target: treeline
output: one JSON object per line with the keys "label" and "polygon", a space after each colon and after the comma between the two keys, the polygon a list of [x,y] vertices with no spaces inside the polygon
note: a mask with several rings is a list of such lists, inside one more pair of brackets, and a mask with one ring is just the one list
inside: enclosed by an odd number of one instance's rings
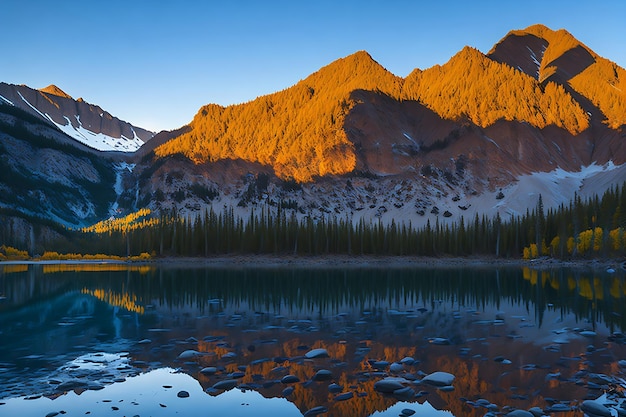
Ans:
{"label": "treeline", "polygon": [[567,206],[563,205],[544,213],[541,197],[531,215],[530,233],[535,235],[524,249],[523,258],[534,258],[546,256],[562,259],[582,257],[599,257],[622,256],[626,255],[626,182],[620,187],[614,187],[605,192],[602,197],[597,196],[583,201],[578,195]]}
{"label": "treeline", "polygon": [[[545,210],[540,196],[534,209],[522,215],[509,218],[479,216],[454,223],[434,222],[418,227],[408,223],[373,221],[353,221],[348,217],[331,216],[319,219],[298,216],[292,208],[266,206],[252,209],[246,217],[237,216],[233,208],[224,208],[220,213],[210,208],[201,215],[190,218],[171,212],[156,216],[145,208],[120,219],[113,219],[82,230],[68,230],[57,239],[49,238],[42,241],[25,241],[20,243],[7,228],[8,222],[0,223],[0,243],[27,251],[33,257],[44,253],[97,254],[125,257],[185,256],[198,257],[228,254],[254,254],[315,256],[320,255],[441,256],[492,256],[510,258],[549,256],[562,259],[589,257],[623,257],[626,253],[626,184],[612,188],[603,195],[584,200],[578,196],[571,202],[555,209]],[[31,233],[31,239],[37,240],[37,234]]]}
{"label": "treeline", "polygon": [[521,216],[505,219],[474,216],[471,220],[462,218],[458,223],[428,222],[425,226],[416,227],[409,223],[384,223],[380,221],[353,221],[347,217],[328,217],[317,220],[307,217],[299,217],[293,209],[267,207],[252,209],[246,217],[237,216],[231,207],[217,213],[211,208],[199,216],[188,218],[173,212],[147,218],[149,211],[145,210],[114,221],[100,223],[97,227],[73,232],[70,238],[46,250],[62,252],[100,253],[127,257],[144,253],[153,256],[185,256],[198,257],[228,254],[317,255],[446,256],[492,256],[510,258],[548,256],[562,258],[622,256],[626,254],[626,185],[608,190],[603,196],[584,200],[577,196],[571,203],[545,211],[540,196],[535,208]]}

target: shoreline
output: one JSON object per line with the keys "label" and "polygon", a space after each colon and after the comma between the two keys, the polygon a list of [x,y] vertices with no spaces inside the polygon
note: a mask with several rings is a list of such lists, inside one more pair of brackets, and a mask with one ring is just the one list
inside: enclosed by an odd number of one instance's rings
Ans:
{"label": "shoreline", "polygon": [[498,258],[486,256],[468,257],[427,257],[405,256],[343,255],[306,256],[284,255],[242,255],[234,254],[209,257],[166,257],[140,261],[122,260],[38,260],[34,259],[28,260],[0,261],[0,265],[23,265],[102,264],[155,265],[161,267],[206,267],[219,268],[223,267],[304,268],[342,268],[346,267],[367,268],[380,268],[384,267],[399,268],[423,268],[496,267],[529,267],[535,269],[569,268],[599,271],[606,271],[611,269],[615,272],[626,270],[626,261],[615,259],[595,259],[561,260],[550,258],[540,258],[531,260]]}

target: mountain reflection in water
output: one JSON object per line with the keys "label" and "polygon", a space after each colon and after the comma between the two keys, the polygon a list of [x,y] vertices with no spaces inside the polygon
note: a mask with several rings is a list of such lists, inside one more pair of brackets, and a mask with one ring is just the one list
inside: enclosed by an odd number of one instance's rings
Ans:
{"label": "mountain reflection in water", "polygon": [[[38,265],[0,270],[0,341],[0,415],[22,397],[42,394],[57,401],[78,394],[114,400],[111,388],[171,368],[191,378],[202,395],[222,397],[226,387],[260,394],[259,398],[284,399],[300,414],[321,412],[335,416],[398,415],[412,409],[421,415],[447,409],[456,417],[536,407],[573,416],[583,400],[600,397],[605,390],[619,397],[623,391],[624,327],[626,287],[623,274],[594,275],[563,269],[548,271],[512,268],[417,269],[351,268],[340,269],[141,267],[120,268],[68,266],[54,268]],[[454,374],[453,387],[437,387],[420,381],[433,371]],[[388,377],[397,378],[403,389],[392,394],[375,390],[376,383]],[[76,359],[103,352],[80,363],[97,363],[95,369],[76,364]],[[117,354],[125,363],[103,363],[106,354]],[[148,409],[145,396],[141,401],[124,397],[126,403],[136,401],[138,410]],[[306,357],[314,349],[323,349],[327,355]],[[56,410],[40,399],[45,413]],[[209,402],[201,407],[206,412],[218,404]],[[277,416],[291,413],[276,407]]]}

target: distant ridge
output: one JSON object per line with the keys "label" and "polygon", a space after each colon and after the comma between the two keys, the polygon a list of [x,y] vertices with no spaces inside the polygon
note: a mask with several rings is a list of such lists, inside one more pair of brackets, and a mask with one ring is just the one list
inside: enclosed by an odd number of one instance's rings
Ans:
{"label": "distant ridge", "polygon": [[86,102],[80,98],[75,100],[56,85],[52,84],[40,90],[36,90],[24,85],[14,85],[0,82],[0,103],[10,104],[19,108],[46,122],[51,123],[68,136],[83,144],[100,151],[134,152],[142,145],[153,137],[154,133],[121,120],[113,116],[98,106]]}

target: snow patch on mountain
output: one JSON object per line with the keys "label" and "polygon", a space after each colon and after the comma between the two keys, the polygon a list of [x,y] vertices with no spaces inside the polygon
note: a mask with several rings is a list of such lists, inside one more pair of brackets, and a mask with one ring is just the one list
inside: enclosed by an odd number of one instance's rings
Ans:
{"label": "snow patch on mountain", "polygon": [[23,101],[32,109],[36,112],[42,117],[52,121],[49,117],[40,112],[38,109],[25,99],[23,95],[18,91],[17,92],[18,94]]}
{"label": "snow patch on mountain", "polygon": [[110,151],[133,152],[140,148],[145,143],[138,136],[134,129],[132,129],[133,134],[133,138],[128,138],[123,135],[119,138],[112,137],[101,133],[95,133],[85,128],[82,124],[78,115],[74,116],[79,126],[75,127],[67,116],[64,116],[67,122],[66,124],[61,124],[54,121],[47,113],[43,114],[37,108],[27,101],[25,97],[18,91],[19,96],[27,105],[44,118],[51,122],[67,135],[84,144],[97,150],[104,151]]}
{"label": "snow patch on mountain", "polygon": [[128,138],[122,135],[119,139],[100,133],[95,133],[83,127],[81,122],[79,116],[75,116],[78,123],[78,127],[74,127],[68,117],[64,116],[68,123],[64,125],[54,122],[51,117],[46,114],[45,117],[52,121],[59,129],[69,136],[88,146],[101,151],[111,151],[134,152],[144,143],[137,135],[133,128],[134,138]]}
{"label": "snow patch on mountain", "polygon": [[532,208],[541,195],[544,209],[555,208],[562,204],[567,205],[577,194],[582,198],[587,198],[597,194],[601,194],[612,186],[621,184],[626,176],[626,164],[617,166],[611,161],[603,165],[592,164],[588,166],[582,166],[579,172],[564,171],[561,167],[549,172],[539,172],[518,177],[517,181],[502,190],[505,197],[495,207],[503,218],[519,215],[523,215],[528,207]]}
{"label": "snow patch on mountain", "polygon": [[12,106],[14,106],[14,103],[1,95],[0,96],[0,100],[1,100],[11,105]]}

